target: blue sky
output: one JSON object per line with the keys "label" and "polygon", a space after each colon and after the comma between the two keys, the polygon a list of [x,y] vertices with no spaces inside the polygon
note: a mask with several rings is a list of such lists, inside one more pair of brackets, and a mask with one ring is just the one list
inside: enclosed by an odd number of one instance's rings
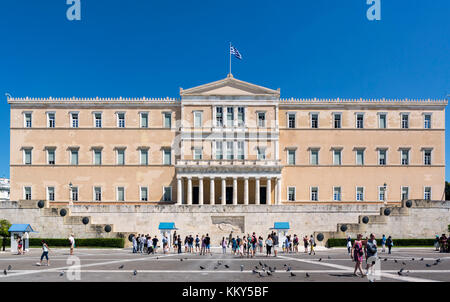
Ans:
{"label": "blue sky", "polygon": [[[244,61],[233,61],[233,74],[240,79],[273,88],[281,88],[282,97],[438,98],[443,99],[450,91],[450,24],[448,20],[450,1],[446,0],[381,0],[381,21],[370,21],[365,17],[368,6],[365,0],[254,1],[246,0],[236,2],[213,0],[171,1],[137,0],[81,0],[81,21],[68,21],[66,17],[66,0],[1,0],[0,5],[0,138],[4,147],[0,149],[0,176],[9,176],[9,108],[3,95],[45,97],[49,96],[110,97],[121,96],[178,97],[179,87],[187,88],[225,77],[228,71],[228,44],[231,40],[244,56]],[[450,158],[450,140],[446,140],[447,166]],[[445,128],[450,129],[450,116],[447,110]],[[450,174],[447,168],[446,179],[450,181]]]}

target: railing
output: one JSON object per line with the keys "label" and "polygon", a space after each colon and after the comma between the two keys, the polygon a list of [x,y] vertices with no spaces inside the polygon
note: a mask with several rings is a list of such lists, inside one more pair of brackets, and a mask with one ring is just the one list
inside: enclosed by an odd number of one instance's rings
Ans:
{"label": "railing", "polygon": [[402,99],[388,99],[384,98],[378,99],[367,99],[359,98],[355,99],[355,98],[350,99],[332,98],[331,99],[327,98],[285,98],[280,100],[280,104],[301,103],[309,104],[326,103],[356,103],[373,104],[382,103],[380,104],[389,103],[414,104],[422,103],[429,104],[447,104],[447,100],[443,99],[410,99],[406,98]]}
{"label": "railing", "polygon": [[176,163],[177,166],[209,166],[213,167],[228,166],[279,166],[281,162],[280,160],[178,160]]}
{"label": "railing", "polygon": [[114,98],[101,98],[97,97],[93,98],[80,98],[76,97],[66,98],[59,98],[49,97],[45,98],[23,97],[8,97],[8,103],[44,103],[76,103],[80,102],[109,103],[133,102],[137,103],[160,102],[168,102],[166,103],[180,102],[180,99],[176,98],[168,98],[170,97],[162,98],[149,98],[145,97],[135,98],[124,97]]}

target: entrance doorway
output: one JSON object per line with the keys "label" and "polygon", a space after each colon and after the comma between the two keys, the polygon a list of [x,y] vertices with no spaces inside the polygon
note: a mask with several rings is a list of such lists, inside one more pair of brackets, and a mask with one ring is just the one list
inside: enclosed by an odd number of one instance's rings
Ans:
{"label": "entrance doorway", "polygon": [[199,204],[199,187],[193,187],[192,190],[193,188],[193,193],[192,200],[193,204]]}
{"label": "entrance doorway", "polygon": [[266,198],[267,194],[266,194],[267,192],[266,187],[260,187],[260,204],[266,204]]}
{"label": "entrance doorway", "polygon": [[226,190],[226,204],[233,204],[233,187],[227,187]]}

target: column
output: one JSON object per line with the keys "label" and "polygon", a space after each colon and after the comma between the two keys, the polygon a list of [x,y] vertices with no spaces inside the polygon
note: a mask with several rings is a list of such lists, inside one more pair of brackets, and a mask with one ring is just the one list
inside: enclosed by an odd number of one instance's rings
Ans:
{"label": "column", "polygon": [[267,185],[266,190],[267,188],[266,197],[266,203],[267,205],[271,205],[271,178],[267,178]]}
{"label": "column", "polygon": [[224,205],[226,204],[226,178],[223,177],[222,180],[221,200],[221,204]]}
{"label": "column", "polygon": [[281,204],[281,177],[279,177],[278,179],[277,177],[276,188],[276,195],[277,193],[276,199],[276,203],[277,205]]}
{"label": "column", "polygon": [[177,205],[181,205],[182,203],[182,179],[181,177],[177,177]]}
{"label": "column", "polygon": [[245,177],[244,180],[244,204],[247,205],[249,204],[249,181],[248,177]]}
{"label": "column", "polygon": [[203,177],[200,177],[199,180],[199,205],[203,205],[204,204],[203,191]]}
{"label": "column", "polygon": [[215,204],[215,191],[214,193],[215,187],[215,180],[212,176],[210,179],[210,204]]}
{"label": "column", "polygon": [[190,177],[188,177],[188,186],[187,199],[187,203],[188,205],[192,205],[192,178]]}
{"label": "column", "polygon": [[261,179],[257,178],[255,180],[255,204],[259,205],[260,203],[260,180]]}
{"label": "column", "polygon": [[233,179],[233,205],[237,205],[238,204],[237,199],[237,179],[235,176]]}

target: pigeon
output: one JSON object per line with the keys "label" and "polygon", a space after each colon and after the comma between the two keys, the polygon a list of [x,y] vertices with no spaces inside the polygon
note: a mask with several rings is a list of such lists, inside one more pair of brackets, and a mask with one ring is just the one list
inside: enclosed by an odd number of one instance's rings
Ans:
{"label": "pigeon", "polygon": [[6,274],[7,276],[7,270],[5,268],[3,272],[5,276]]}
{"label": "pigeon", "polygon": [[399,263],[398,262],[395,258],[394,261],[395,263]]}
{"label": "pigeon", "polygon": [[160,257],[156,257],[157,261],[159,258]]}
{"label": "pigeon", "polygon": [[406,265],[406,263],[404,262],[402,262],[402,265]]}
{"label": "pigeon", "polygon": [[268,268],[270,272],[273,272],[272,267],[269,266]]}
{"label": "pigeon", "polygon": [[8,265],[8,270],[9,272],[12,268],[12,266],[10,265]]}
{"label": "pigeon", "polygon": [[180,261],[183,261],[182,257],[181,259],[180,257]]}
{"label": "pigeon", "polygon": [[258,272],[259,277],[264,277],[264,275],[262,273]]}
{"label": "pigeon", "polygon": [[310,277],[309,273],[307,273],[305,274],[306,278],[309,278]]}
{"label": "pigeon", "polygon": [[415,261],[415,258],[412,258],[412,261]]}
{"label": "pigeon", "polygon": [[435,261],[438,263],[442,262],[441,261],[441,259],[439,258]]}
{"label": "pigeon", "polygon": [[255,269],[259,269],[259,267],[257,266],[255,266]]}
{"label": "pigeon", "polygon": [[426,267],[431,267],[431,265],[430,264],[426,264]]}
{"label": "pigeon", "polygon": [[282,266],[286,267],[288,265],[285,264]]}
{"label": "pigeon", "polygon": [[224,264],[225,268],[229,268],[229,265],[225,264],[225,266]]}
{"label": "pigeon", "polygon": [[319,262],[322,261],[322,258],[319,258],[318,262],[319,260]]}
{"label": "pigeon", "polygon": [[425,260],[424,259],[423,256],[420,260],[421,261]]}
{"label": "pigeon", "polygon": [[439,261],[438,263],[437,261],[432,264],[436,266],[437,264],[438,266]]}
{"label": "pigeon", "polygon": [[222,263],[218,261],[218,264],[219,266],[223,264]]}
{"label": "pigeon", "polygon": [[276,272],[276,267],[274,267],[272,272]]}
{"label": "pigeon", "polygon": [[389,259],[385,258],[384,261],[387,261]]}
{"label": "pigeon", "polygon": [[201,266],[200,265],[200,269],[203,270],[205,269],[205,267]]}
{"label": "pigeon", "polygon": [[214,270],[217,270],[219,268],[216,266],[215,265]]}
{"label": "pigeon", "polygon": [[400,272],[403,272],[404,268],[402,268],[401,267]]}
{"label": "pigeon", "polygon": [[241,273],[243,271],[244,267],[242,264],[240,267]]}
{"label": "pigeon", "polygon": [[134,276],[138,275],[137,274],[137,270],[134,270],[133,273]]}
{"label": "pigeon", "polygon": [[328,255],[328,259],[331,259],[330,255],[329,257]]}
{"label": "pigeon", "polygon": [[59,276],[61,277],[64,276],[64,271],[60,272]]}
{"label": "pigeon", "polygon": [[253,275],[254,274],[255,274],[259,273],[255,270],[252,270]]}
{"label": "pigeon", "polygon": [[118,267],[120,268],[118,269],[123,269],[124,267],[124,265],[122,265]]}
{"label": "pigeon", "polygon": [[266,272],[268,276],[272,276],[272,274],[268,271]]}
{"label": "pigeon", "polygon": [[403,274],[400,270],[398,273],[397,271],[398,275],[403,276]]}
{"label": "pigeon", "polygon": [[296,276],[297,275],[292,272],[290,272],[290,276],[293,277],[294,277]]}
{"label": "pigeon", "polygon": [[291,271],[291,267],[289,266],[286,271],[288,272]]}
{"label": "pigeon", "polygon": [[262,266],[263,266],[262,262],[260,261],[259,260],[259,265]]}

